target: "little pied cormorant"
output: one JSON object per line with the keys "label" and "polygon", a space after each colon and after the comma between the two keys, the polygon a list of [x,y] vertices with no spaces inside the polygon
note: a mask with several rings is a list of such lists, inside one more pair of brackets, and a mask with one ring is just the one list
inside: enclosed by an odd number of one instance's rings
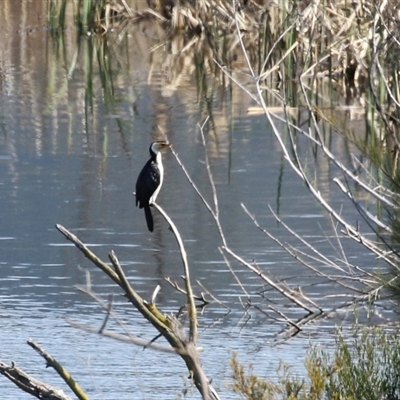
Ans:
{"label": "little pied cormorant", "polygon": [[136,184],[136,205],[140,208],[144,208],[147,225],[150,232],[153,232],[153,219],[150,207],[151,204],[154,203],[161,188],[163,181],[164,170],[162,163],[162,159],[160,151],[171,146],[171,144],[166,141],[156,141],[151,144],[149,150],[150,154],[150,158],[145,165],[139,175]]}

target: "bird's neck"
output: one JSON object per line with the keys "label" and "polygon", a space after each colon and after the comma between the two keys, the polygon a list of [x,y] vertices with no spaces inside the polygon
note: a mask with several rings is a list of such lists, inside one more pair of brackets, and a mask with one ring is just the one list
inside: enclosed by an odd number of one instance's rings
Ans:
{"label": "bird's neck", "polygon": [[158,163],[156,164],[160,164],[162,163],[162,159],[161,154],[160,152],[155,153],[154,151],[152,155],[151,153],[151,159],[152,161]]}

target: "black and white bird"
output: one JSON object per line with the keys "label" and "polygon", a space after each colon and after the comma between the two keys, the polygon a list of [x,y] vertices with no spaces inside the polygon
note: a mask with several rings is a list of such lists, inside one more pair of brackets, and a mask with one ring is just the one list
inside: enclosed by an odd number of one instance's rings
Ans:
{"label": "black and white bird", "polygon": [[154,203],[161,188],[163,181],[164,171],[162,161],[162,157],[160,151],[171,146],[171,144],[166,141],[156,141],[151,144],[149,150],[150,154],[150,158],[141,171],[136,182],[136,206],[144,209],[147,225],[150,232],[152,232],[154,227],[152,214],[150,207],[152,203]]}

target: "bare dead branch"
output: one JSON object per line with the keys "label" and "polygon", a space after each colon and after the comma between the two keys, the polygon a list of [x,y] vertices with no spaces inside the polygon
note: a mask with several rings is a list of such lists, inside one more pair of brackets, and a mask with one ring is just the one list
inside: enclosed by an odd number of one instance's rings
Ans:
{"label": "bare dead branch", "polygon": [[[76,245],[79,250],[120,286],[128,299],[135,307],[159,332],[170,344],[175,351],[181,356],[184,361],[197,388],[205,400],[212,399],[218,399],[218,395],[210,384],[201,366],[197,349],[193,340],[188,340],[185,336],[181,326],[178,320],[172,316],[168,316],[159,311],[155,304],[148,303],[139,296],[129,283],[121,266],[114,252],[109,252],[109,258],[115,270],[113,270],[96,256],[74,235],[65,228],[60,225],[56,225],[57,229],[69,240]],[[163,210],[159,206],[154,203],[155,208],[162,214],[174,229],[175,226]],[[183,244],[178,232],[177,240]],[[182,258],[186,258],[186,253],[183,253]],[[190,295],[194,303],[190,287]],[[194,305],[194,312],[197,312]]]}
{"label": "bare dead branch", "polygon": [[[200,191],[197,187],[193,180],[190,176],[185,167],[179,158],[177,153],[175,153],[173,149],[171,149],[173,154],[189,182],[192,186],[195,191],[212,216],[217,227],[223,246],[227,246],[227,242],[219,217],[218,193],[217,192],[216,187],[212,173],[210,164],[207,152],[207,148],[206,143],[204,132],[204,128],[209,118],[206,118],[202,125],[198,124],[200,131],[203,146],[205,153],[205,163],[212,191],[214,206],[214,208],[209,204]],[[227,263],[228,267],[238,283],[248,298],[249,296],[245,289],[243,285],[240,281],[238,277],[234,272],[229,263]],[[220,250],[226,262],[228,262],[226,258]]]}
{"label": "bare dead branch", "polygon": [[100,334],[100,335],[120,341],[137,345],[142,347],[164,352],[169,353],[173,353],[178,354],[173,348],[165,346],[155,343],[150,344],[148,340],[141,339],[133,335],[121,334],[111,331],[105,330],[101,331],[96,327],[95,327],[80,323],[71,319],[67,319],[67,322],[72,326],[90,333]]}
{"label": "bare dead branch", "polygon": [[[170,277],[165,277],[165,280],[175,289],[179,292],[185,295],[187,295],[187,292],[182,288],[181,288],[177,282],[171,280]],[[199,294],[201,295],[193,295],[193,298],[198,301],[200,301],[204,304],[203,305],[209,304],[209,301],[204,297],[204,293]],[[198,281],[195,282],[199,283]]]}
{"label": "bare dead branch", "polygon": [[190,275],[189,268],[186,251],[181,237],[178,230],[173,222],[166,213],[156,202],[151,205],[156,208],[168,223],[170,226],[174,234],[178,244],[182,260],[184,271],[185,282],[187,297],[189,305],[189,317],[190,329],[189,340],[196,344],[197,340],[197,312],[190,280]]}
{"label": "bare dead branch", "polygon": [[224,246],[223,250],[225,251],[242,264],[258,276],[274,289],[285,297],[289,300],[310,313],[314,313],[313,309],[305,304],[275,282],[260,271],[259,269],[245,261],[244,259],[239,256],[230,249]]}
{"label": "bare dead branch", "polygon": [[72,400],[69,396],[65,395],[65,393],[60,389],[53,387],[34,378],[18,367],[13,363],[9,366],[6,364],[0,361],[0,373],[6,377],[17,386],[22,390],[29,394],[42,400]]}
{"label": "bare dead branch", "polygon": [[114,271],[110,267],[110,266],[105,263],[97,257],[94,253],[89,250],[87,246],[82,243],[77,237],[61,225],[57,223],[56,227],[61,233],[81,251],[85,256],[87,258],[105,273],[116,283],[120,286],[120,281],[118,277]]}
{"label": "bare dead branch", "polygon": [[[201,288],[217,303],[221,305],[223,307],[229,310],[231,310],[231,309],[210,292],[204,285],[204,283],[203,283],[198,280],[196,281]],[[203,297],[203,292],[202,295]]]}
{"label": "bare dead branch", "polygon": [[63,379],[78,398],[80,400],[89,400],[89,398],[80,386],[74,379],[66,369],[52,356],[43,349],[38,343],[31,339],[30,338],[27,342],[29,346],[30,346],[39,353],[40,356],[46,360],[46,366],[54,368],[59,375]]}

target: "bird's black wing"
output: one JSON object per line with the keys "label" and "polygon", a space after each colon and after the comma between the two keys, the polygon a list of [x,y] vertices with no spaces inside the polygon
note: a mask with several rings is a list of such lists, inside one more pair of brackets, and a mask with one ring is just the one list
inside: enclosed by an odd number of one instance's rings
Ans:
{"label": "bird's black wing", "polygon": [[136,184],[136,205],[139,205],[139,208],[143,208],[144,206],[148,205],[151,197],[159,185],[160,183],[160,172],[158,167],[156,163],[151,159],[145,164],[145,165],[139,175]]}

